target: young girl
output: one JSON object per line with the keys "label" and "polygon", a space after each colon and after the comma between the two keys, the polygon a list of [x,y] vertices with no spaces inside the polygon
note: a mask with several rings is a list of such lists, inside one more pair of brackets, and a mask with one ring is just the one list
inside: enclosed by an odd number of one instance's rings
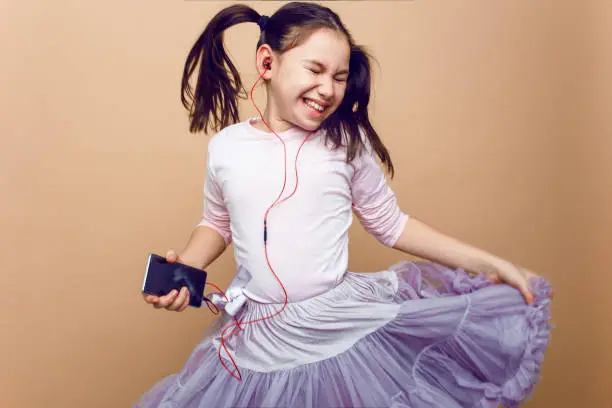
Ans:
{"label": "young girl", "polygon": [[[226,294],[214,301],[225,312],[196,348],[181,371],[159,382],[134,406],[139,407],[315,407],[479,407],[516,406],[527,398],[537,381],[550,334],[549,317],[550,283],[531,272],[445,235],[402,212],[377,160],[393,175],[392,159],[369,120],[370,68],[368,57],[332,10],[312,3],[287,3],[269,18],[244,5],[223,9],[210,22],[187,57],[183,80],[183,102],[190,112],[192,131],[216,129],[208,148],[203,218],[179,256],[170,250],[166,258],[205,269],[232,243],[239,269]],[[267,90],[267,105],[259,117],[240,122],[236,102],[243,88],[239,75],[224,49],[222,32],[239,23],[258,23],[261,31],[256,51],[256,65]],[[429,261],[399,263],[377,273],[348,272],[348,232],[354,211],[363,226],[383,244]],[[162,297],[144,296],[156,308],[181,311],[188,306],[189,292],[185,289]],[[200,64],[194,94],[189,79]]]}

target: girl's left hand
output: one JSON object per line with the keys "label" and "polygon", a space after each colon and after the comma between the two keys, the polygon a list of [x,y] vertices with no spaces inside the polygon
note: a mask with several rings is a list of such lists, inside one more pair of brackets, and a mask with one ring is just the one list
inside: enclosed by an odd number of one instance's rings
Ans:
{"label": "girl's left hand", "polygon": [[496,283],[506,283],[518,289],[525,299],[528,304],[532,304],[535,300],[535,296],[530,289],[529,281],[533,278],[538,276],[530,270],[510,264],[506,266],[498,269],[498,271],[486,274],[487,278]]}

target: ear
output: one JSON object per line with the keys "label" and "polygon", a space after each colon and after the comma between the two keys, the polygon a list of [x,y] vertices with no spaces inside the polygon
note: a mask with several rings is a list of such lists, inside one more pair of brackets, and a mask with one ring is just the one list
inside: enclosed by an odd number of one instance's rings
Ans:
{"label": "ear", "polygon": [[[271,71],[275,68],[275,63],[274,54],[272,50],[269,45],[264,44],[257,49],[256,58],[256,68],[259,75],[263,75],[263,79],[270,79],[272,75]],[[265,73],[263,72],[266,70],[264,66],[266,63],[269,67]]]}

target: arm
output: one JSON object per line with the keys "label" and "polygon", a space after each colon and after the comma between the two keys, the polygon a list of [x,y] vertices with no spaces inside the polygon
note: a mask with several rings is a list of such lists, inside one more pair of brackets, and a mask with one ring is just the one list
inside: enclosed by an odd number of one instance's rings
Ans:
{"label": "arm", "polygon": [[485,275],[489,279],[496,283],[505,282],[517,288],[522,294],[528,303],[533,303],[534,297],[529,286],[529,279],[536,276],[530,271],[519,267],[486,251],[444,234],[416,219],[412,216],[407,222],[399,238],[392,248],[453,268],[459,268],[472,273]]}
{"label": "arm", "polygon": [[232,240],[229,211],[225,203],[222,191],[217,181],[212,160],[211,148],[209,144],[209,150],[207,156],[206,173],[204,185],[204,192],[203,215],[201,221],[191,235],[189,240],[180,254],[179,257],[183,262],[192,266],[203,269],[207,267],[221,255]]}
{"label": "arm", "polygon": [[[200,222],[192,233],[187,243],[178,256],[173,250],[169,251],[166,256],[169,262],[177,261],[197,268],[204,269],[217,259],[224,251],[232,240],[229,212],[224,202],[221,190],[216,182],[210,158],[210,147],[209,147],[204,188],[204,207],[203,216]],[[145,301],[151,304],[156,308],[163,308],[174,311],[183,311],[189,306],[189,293],[185,286],[179,292],[173,291],[166,295],[160,297],[149,295],[144,295]]]}
{"label": "arm", "polygon": [[197,268],[204,269],[208,267],[213,262],[224,252],[227,247],[225,238],[214,229],[204,225],[200,225],[192,233],[187,243],[183,249],[178,255],[179,261],[186,264]]}
{"label": "arm", "polygon": [[516,266],[481,249],[469,245],[436,230],[401,211],[393,192],[386,182],[386,177],[371,152],[356,160],[354,166],[355,172],[351,185],[353,197],[353,207],[363,226],[383,244],[409,254],[453,268],[460,268],[472,273],[483,274],[496,283],[504,281],[519,289],[529,304],[534,300],[529,287],[529,279],[535,276],[532,272]]}
{"label": "arm", "polygon": [[392,248],[453,268],[461,268],[468,272],[479,274],[492,274],[509,267],[510,263],[483,250],[467,244],[447,235],[420,221],[411,216],[399,238]]}
{"label": "arm", "polygon": [[[173,250],[168,251],[165,258],[170,262],[177,261],[197,268],[204,269],[211,263],[221,255],[227,246],[224,239],[215,229],[203,225],[196,227],[186,245],[178,256]],[[189,305],[190,295],[187,287],[183,287],[178,292],[174,290],[167,294],[162,296],[155,296],[142,293],[146,303],[152,304],[154,308],[159,309],[164,308],[168,310],[180,312],[184,311]]]}

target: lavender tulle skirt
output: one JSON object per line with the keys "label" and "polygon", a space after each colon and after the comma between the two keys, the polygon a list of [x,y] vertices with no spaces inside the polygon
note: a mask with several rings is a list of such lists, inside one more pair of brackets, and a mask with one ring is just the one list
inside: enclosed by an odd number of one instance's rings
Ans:
{"label": "lavender tulle skirt", "polygon": [[[233,407],[334,408],[345,407],[392,408],[517,407],[529,397],[539,377],[551,330],[549,320],[550,284],[542,278],[532,280],[531,285],[537,301],[528,306],[519,291],[505,284],[493,284],[481,276],[473,276],[429,262],[402,262],[385,271],[373,273],[347,273],[341,284],[323,294],[288,306],[278,317],[242,327],[242,331],[226,340],[226,346],[240,370],[241,382],[231,376],[219,360],[220,334],[222,328],[232,323],[232,317],[225,314],[209,330],[180,371],[161,380],[135,404],[133,408],[216,408]],[[248,301],[235,316],[239,320],[246,321],[273,314],[280,306]],[[223,348],[221,354],[230,369],[232,364]]]}

